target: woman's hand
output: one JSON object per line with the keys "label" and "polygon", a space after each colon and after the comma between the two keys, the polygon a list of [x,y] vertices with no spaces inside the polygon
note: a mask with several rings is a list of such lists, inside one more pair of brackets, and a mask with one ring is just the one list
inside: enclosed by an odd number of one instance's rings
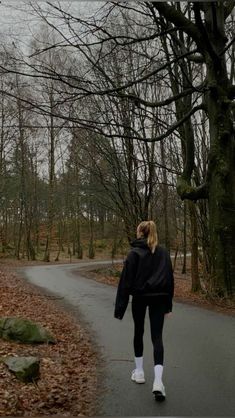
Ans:
{"label": "woman's hand", "polygon": [[169,312],[165,314],[165,317],[170,318],[172,316],[172,312]]}

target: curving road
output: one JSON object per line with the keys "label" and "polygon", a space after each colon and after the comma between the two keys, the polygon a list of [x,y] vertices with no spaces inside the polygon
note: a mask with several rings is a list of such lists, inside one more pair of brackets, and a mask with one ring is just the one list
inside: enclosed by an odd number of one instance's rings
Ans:
{"label": "curving road", "polygon": [[[164,331],[165,354],[164,380],[168,397],[164,403],[156,403],[151,393],[153,376],[152,349],[150,343],[149,324],[146,320],[145,351],[145,364],[146,384],[138,385],[130,381],[130,374],[133,369],[132,334],[133,330],[130,306],[122,322],[113,318],[113,312],[116,289],[111,286],[105,285],[82,277],[82,268],[92,264],[83,262],[78,264],[56,265],[29,267],[23,269],[23,276],[32,283],[39,286],[56,295],[63,296],[64,306],[72,311],[75,316],[85,325],[93,339],[95,345],[99,347],[104,362],[102,366],[103,371],[100,375],[100,387],[106,389],[101,392],[101,404],[97,415],[113,416],[235,416],[235,364],[234,360],[235,348],[235,318],[227,316],[185,304],[175,303],[173,316],[166,320]],[[95,265],[105,263],[92,262]]]}

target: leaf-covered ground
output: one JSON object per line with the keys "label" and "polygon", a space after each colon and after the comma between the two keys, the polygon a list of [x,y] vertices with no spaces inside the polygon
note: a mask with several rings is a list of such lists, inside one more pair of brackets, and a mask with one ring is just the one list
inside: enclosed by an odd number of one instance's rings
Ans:
{"label": "leaf-covered ground", "polygon": [[96,360],[97,356],[85,331],[74,321],[72,317],[56,304],[50,296],[45,295],[37,288],[29,284],[4,267],[0,273],[0,289],[1,293],[0,306],[0,316],[13,316],[27,318],[35,321],[48,328],[58,341],[55,345],[26,345],[0,340],[0,358],[8,355],[23,356],[33,355],[39,357],[41,362],[40,366],[41,374],[40,380],[36,383],[25,384],[19,381],[14,375],[10,373],[5,365],[0,362],[0,416],[35,416],[44,415],[76,416],[81,415],[90,416],[95,414],[94,407],[96,395],[97,364]]}

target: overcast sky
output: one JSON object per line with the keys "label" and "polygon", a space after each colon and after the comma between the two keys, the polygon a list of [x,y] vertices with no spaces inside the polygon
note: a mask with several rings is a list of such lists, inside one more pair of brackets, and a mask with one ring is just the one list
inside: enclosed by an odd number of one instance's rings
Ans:
{"label": "overcast sky", "polygon": [[[8,43],[16,42],[21,45],[22,49],[25,48],[36,31],[39,24],[39,19],[30,12],[29,5],[27,8],[27,0],[1,0],[0,9],[0,33],[1,39]],[[101,1],[60,0],[59,2],[55,0],[50,1],[56,4],[60,3],[64,10],[69,10],[77,15],[89,16],[97,10],[105,2]],[[34,4],[46,5],[46,1],[42,0],[33,0]]]}

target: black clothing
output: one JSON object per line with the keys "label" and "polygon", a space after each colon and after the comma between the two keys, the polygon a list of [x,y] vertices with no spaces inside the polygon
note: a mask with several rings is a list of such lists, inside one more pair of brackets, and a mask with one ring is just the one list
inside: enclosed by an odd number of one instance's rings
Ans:
{"label": "black clothing", "polygon": [[146,239],[137,239],[131,243],[131,249],[125,261],[118,287],[116,299],[114,316],[119,319],[122,319],[126,310],[129,300],[129,295],[147,295],[151,296],[160,295],[167,295],[165,314],[172,311],[172,301],[174,290],[174,281],[171,260],[167,250],[159,246],[157,246],[154,253],[151,252]]}
{"label": "black clothing", "polygon": [[165,309],[167,296],[161,295],[157,296],[133,296],[132,303],[132,312],[134,323],[134,347],[135,357],[143,357],[143,345],[144,325],[145,317],[147,306],[149,307],[149,315],[151,331],[151,336],[153,347],[154,361],[154,365],[163,365],[164,355],[164,350],[162,336],[162,332],[164,323]]}

